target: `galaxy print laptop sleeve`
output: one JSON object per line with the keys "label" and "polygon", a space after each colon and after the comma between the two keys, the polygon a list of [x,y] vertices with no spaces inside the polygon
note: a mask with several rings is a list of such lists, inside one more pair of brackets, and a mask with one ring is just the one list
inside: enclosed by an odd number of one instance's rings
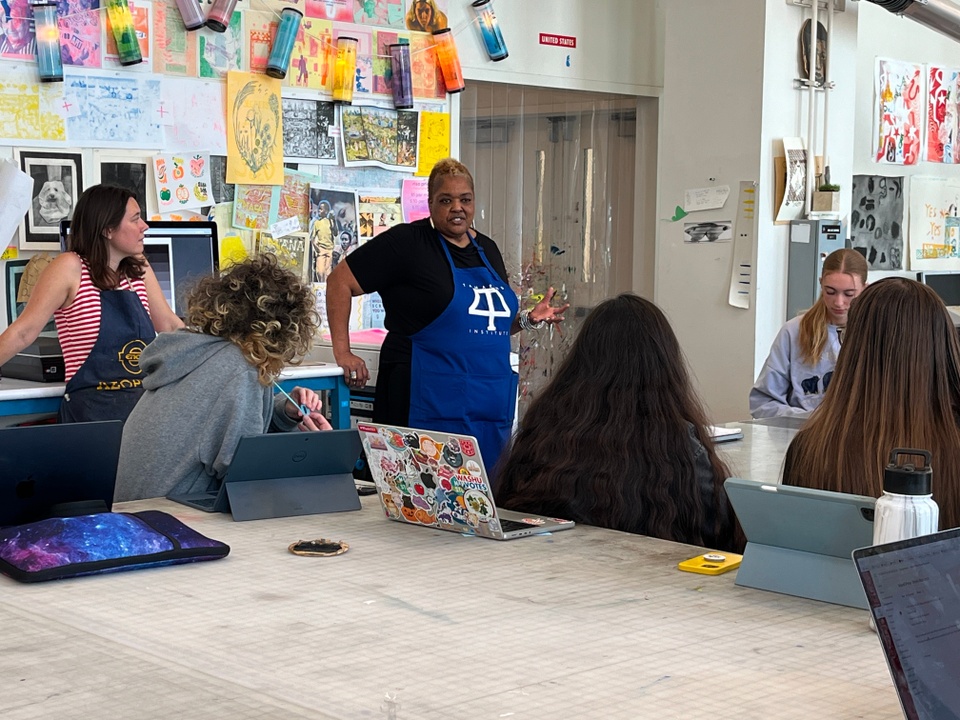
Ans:
{"label": "galaxy print laptop sleeve", "polygon": [[101,513],[72,517],[52,518],[28,524],[0,529],[0,573],[22,582],[34,582],[110,572],[217,559],[229,554],[229,546],[198,533],[167,513],[156,511],[144,511],[133,513]]}

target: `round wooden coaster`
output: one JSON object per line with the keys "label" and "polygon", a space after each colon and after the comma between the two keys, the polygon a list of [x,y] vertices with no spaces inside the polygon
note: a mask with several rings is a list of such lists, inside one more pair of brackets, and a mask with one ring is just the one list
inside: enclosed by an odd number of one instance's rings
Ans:
{"label": "round wooden coaster", "polygon": [[287,549],[293,554],[305,556],[335,556],[345,553],[349,549],[349,545],[342,541],[333,541],[321,538],[322,539],[310,540],[306,541],[300,540],[290,545]]}

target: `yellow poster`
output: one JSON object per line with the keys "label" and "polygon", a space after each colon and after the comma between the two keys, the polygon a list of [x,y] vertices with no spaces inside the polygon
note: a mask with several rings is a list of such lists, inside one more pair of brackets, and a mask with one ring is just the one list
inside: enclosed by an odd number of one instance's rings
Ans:
{"label": "yellow poster", "polygon": [[420,115],[418,167],[414,175],[421,176],[429,176],[434,164],[439,160],[450,156],[450,113],[422,111]]}
{"label": "yellow poster", "polygon": [[227,74],[227,163],[226,182],[234,184],[251,184],[282,185],[284,180],[281,98],[281,80],[257,74],[232,71]]}
{"label": "yellow poster", "polygon": [[16,144],[20,141],[40,140],[47,141],[65,141],[64,114],[69,112],[63,93],[63,83],[38,83],[35,65],[7,65],[0,74],[0,141]]}

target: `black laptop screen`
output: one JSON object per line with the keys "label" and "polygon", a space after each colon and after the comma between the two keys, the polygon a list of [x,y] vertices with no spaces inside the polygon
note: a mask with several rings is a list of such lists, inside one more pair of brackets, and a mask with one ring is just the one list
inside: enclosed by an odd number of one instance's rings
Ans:
{"label": "black laptop screen", "polygon": [[855,558],[877,626],[878,632],[906,717],[910,720],[960,718],[960,529],[899,543],[857,550]]}

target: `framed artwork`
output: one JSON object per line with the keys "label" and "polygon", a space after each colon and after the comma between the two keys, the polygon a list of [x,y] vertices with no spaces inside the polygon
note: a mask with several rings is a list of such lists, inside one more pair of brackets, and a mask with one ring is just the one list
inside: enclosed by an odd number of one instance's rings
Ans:
{"label": "framed artwork", "polygon": [[20,249],[60,251],[59,226],[61,220],[70,219],[77,200],[83,188],[81,155],[79,151],[71,152],[48,152],[29,150],[18,150],[17,155],[21,170],[32,177],[34,185],[31,204],[21,226]]}
{"label": "framed artwork", "polygon": [[[14,259],[5,262],[6,300],[6,314],[8,326],[15,321],[26,306],[26,302],[18,302],[17,298],[26,266],[29,260],[25,259]],[[56,331],[55,321],[51,318],[47,325],[43,328],[43,332]]]}
{"label": "framed artwork", "polygon": [[108,151],[96,150],[94,154],[94,179],[98,183],[120,186],[133,192],[140,207],[141,217],[145,220],[158,212],[156,205],[156,196],[151,168],[151,158],[146,155],[137,155],[133,153],[119,154]]}

